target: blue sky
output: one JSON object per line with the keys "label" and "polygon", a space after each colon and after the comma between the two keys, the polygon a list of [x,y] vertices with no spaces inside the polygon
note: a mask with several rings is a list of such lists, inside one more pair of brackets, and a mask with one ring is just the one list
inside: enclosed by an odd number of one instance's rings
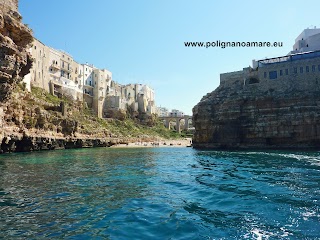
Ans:
{"label": "blue sky", "polygon": [[[157,105],[181,110],[188,114],[192,114],[192,109],[206,93],[213,91],[219,84],[219,73],[240,70],[244,67],[251,65],[251,60],[278,56],[287,54],[291,50],[295,38],[306,28],[315,26],[320,27],[319,14],[320,0],[300,1],[274,1],[233,0],[227,1],[199,0],[195,1],[187,0],[92,0],[88,1],[78,0],[20,0],[19,10],[23,17],[23,22],[28,24],[34,30],[34,36],[47,45],[57,49],[68,51],[79,63],[91,63],[100,68],[106,68],[112,72],[114,80],[122,84],[133,83],[141,83],[150,85],[155,91]],[[196,41],[211,42],[216,40],[227,41],[283,41],[283,48],[188,48],[183,45],[185,41]]]}

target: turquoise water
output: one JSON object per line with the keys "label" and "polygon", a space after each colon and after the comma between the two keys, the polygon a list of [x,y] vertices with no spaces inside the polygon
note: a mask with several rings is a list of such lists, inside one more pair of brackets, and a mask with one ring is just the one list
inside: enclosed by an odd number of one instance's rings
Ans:
{"label": "turquoise water", "polygon": [[0,238],[9,239],[15,238],[20,239],[320,239],[320,152],[233,152],[199,151],[189,148],[159,148],[125,149],[98,148],[0,155]]}

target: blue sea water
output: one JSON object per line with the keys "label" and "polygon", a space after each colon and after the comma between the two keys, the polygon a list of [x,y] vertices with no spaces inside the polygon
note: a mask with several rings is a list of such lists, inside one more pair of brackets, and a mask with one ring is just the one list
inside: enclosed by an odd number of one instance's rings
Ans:
{"label": "blue sea water", "polygon": [[99,148],[29,153],[21,153],[0,155],[0,239],[227,239],[320,239],[320,152],[312,152],[248,151],[238,152],[200,151],[189,148]]}

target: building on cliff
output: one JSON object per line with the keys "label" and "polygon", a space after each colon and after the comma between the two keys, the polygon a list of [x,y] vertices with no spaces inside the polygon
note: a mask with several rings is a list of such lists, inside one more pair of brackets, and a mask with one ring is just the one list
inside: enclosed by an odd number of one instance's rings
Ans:
{"label": "building on cliff", "polygon": [[141,113],[152,114],[156,112],[156,109],[153,89],[146,85],[136,84],[121,85],[112,80],[112,72],[106,69],[99,69],[92,64],[81,64],[75,61],[71,55],[61,50],[57,50],[47,46],[35,38],[33,44],[29,51],[34,61],[33,66],[28,75],[23,78],[27,88],[30,92],[30,85],[39,87],[56,96],[66,96],[75,101],[82,101],[97,114],[98,117],[110,117],[110,112],[122,110],[126,110],[130,108],[134,111]]}
{"label": "building on cliff", "polygon": [[162,107],[158,107],[157,109],[157,113],[159,117],[165,117],[169,116],[169,112],[168,108]]}
{"label": "building on cliff", "polygon": [[220,74],[220,84],[218,88],[205,96],[201,100],[193,109],[193,119],[195,130],[193,145],[197,148],[228,148],[247,147],[279,148],[320,147],[320,43],[320,29],[305,29],[297,38],[290,53],[283,56],[253,61],[252,67],[248,67],[238,71]]}
{"label": "building on cliff", "polygon": [[[306,29],[297,37],[293,46],[293,50],[288,55],[265,59],[252,61],[252,67],[243,68],[243,70],[220,74],[220,85],[229,85],[239,81],[244,85],[248,85],[260,83],[266,84],[274,84],[268,80],[273,80],[282,81],[283,85],[288,81],[295,79],[303,82],[308,85],[311,81],[318,81],[320,76],[320,28],[315,28],[313,29]],[[306,77],[309,81],[305,81]]]}
{"label": "building on cliff", "polygon": [[320,50],[320,29],[315,27],[312,29],[306,29],[295,39],[295,43],[293,46],[293,50],[288,54],[301,53],[311,51],[315,51]]}

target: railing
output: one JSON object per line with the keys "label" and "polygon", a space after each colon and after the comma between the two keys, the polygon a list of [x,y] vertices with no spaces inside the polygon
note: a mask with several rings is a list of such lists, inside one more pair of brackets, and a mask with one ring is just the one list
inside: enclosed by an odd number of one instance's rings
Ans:
{"label": "railing", "polygon": [[51,79],[52,83],[56,85],[60,85],[59,86],[73,90],[77,92],[82,92],[81,89],[78,88],[78,84],[77,86],[72,80],[62,77],[58,78],[55,78]]}
{"label": "railing", "polygon": [[51,66],[52,69],[59,70],[60,68],[60,66],[56,63],[52,63]]}
{"label": "railing", "polygon": [[73,71],[72,67],[68,67],[63,65],[61,68],[63,70],[71,73]]}

